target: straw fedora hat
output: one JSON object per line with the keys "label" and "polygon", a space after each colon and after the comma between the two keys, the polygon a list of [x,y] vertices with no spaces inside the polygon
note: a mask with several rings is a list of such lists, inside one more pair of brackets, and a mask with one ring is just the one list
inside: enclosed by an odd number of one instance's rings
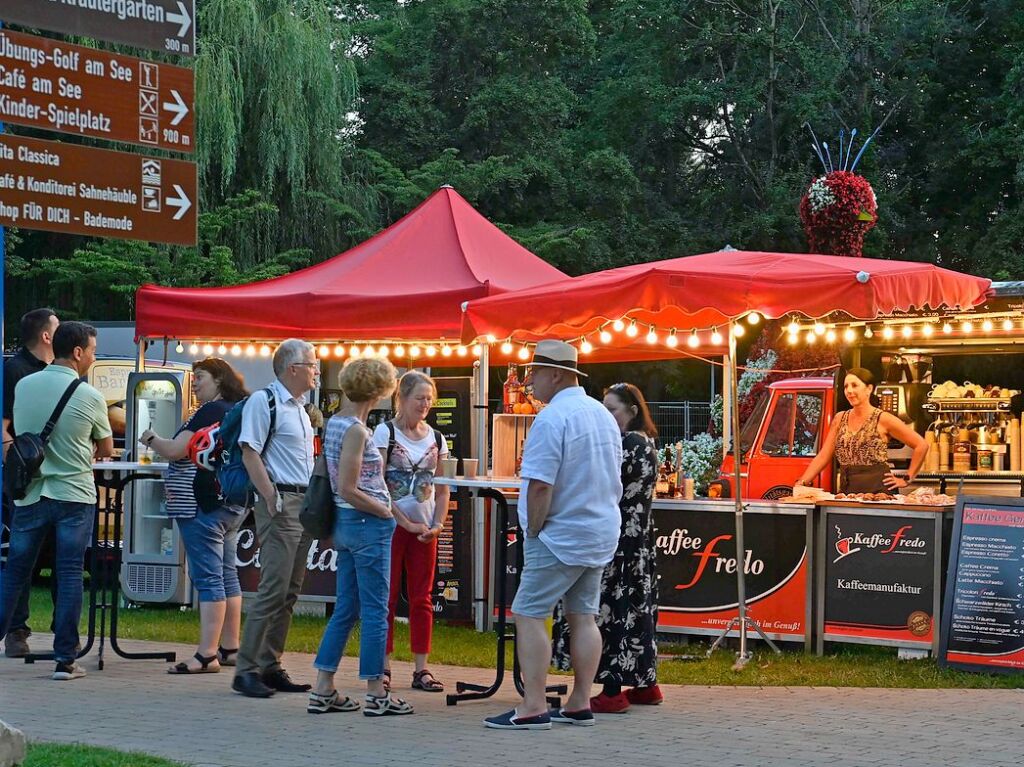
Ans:
{"label": "straw fedora hat", "polygon": [[556,340],[542,340],[537,343],[532,360],[528,363],[529,367],[541,366],[566,370],[587,378],[587,375],[578,369],[578,352],[576,347],[564,342]]}

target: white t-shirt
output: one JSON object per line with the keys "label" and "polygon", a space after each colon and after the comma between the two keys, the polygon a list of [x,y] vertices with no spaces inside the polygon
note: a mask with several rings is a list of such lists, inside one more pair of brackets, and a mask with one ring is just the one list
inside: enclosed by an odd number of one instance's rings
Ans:
{"label": "white t-shirt", "polygon": [[553,485],[550,511],[539,537],[557,558],[566,565],[594,567],[606,565],[614,556],[619,540],[621,521],[619,502],[622,494],[621,473],[622,453],[621,434],[613,417],[600,402],[587,396],[582,387],[570,387],[559,392],[537,417],[525,441],[521,471],[522,481],[518,510],[520,526],[525,531],[528,525],[528,488],[531,478]]}
{"label": "white t-shirt", "polygon": [[[395,508],[411,521],[433,526],[437,519],[434,497],[433,479],[440,459],[448,455],[446,439],[440,438],[440,450],[438,450],[438,441],[433,430],[424,438],[417,440],[409,439],[398,426],[394,424],[395,444],[389,463],[385,466],[385,480]],[[386,452],[390,436],[386,422],[377,426],[373,434],[373,444]]]}

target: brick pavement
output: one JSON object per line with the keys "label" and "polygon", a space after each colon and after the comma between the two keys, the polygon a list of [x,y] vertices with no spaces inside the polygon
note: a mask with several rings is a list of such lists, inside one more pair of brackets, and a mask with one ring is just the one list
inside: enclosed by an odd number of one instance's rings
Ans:
{"label": "brick pavement", "polygon": [[[229,693],[230,673],[190,677],[169,677],[160,661],[126,661],[107,653],[105,671],[95,671],[95,655],[84,659],[89,677],[64,684],[49,680],[52,663],[31,665],[0,657],[0,718],[24,730],[30,739],[85,743],[157,754],[202,767],[305,766],[320,762],[356,767],[407,764],[424,767],[597,764],[663,767],[703,763],[720,767],[871,767],[875,765],[974,767],[1019,767],[1024,744],[1024,690],[973,691],[810,688],[743,688],[666,686],[666,704],[601,718],[595,728],[560,726],[549,732],[503,732],[484,729],[481,717],[509,709],[516,700],[510,680],[494,699],[446,707],[443,695],[399,690],[418,708],[415,716],[373,720],[358,714],[306,715],[304,695],[278,695],[268,700],[253,700]],[[494,671],[435,666],[438,676],[450,686],[456,680],[487,682]],[[312,681],[311,655],[291,654],[285,663],[295,678]],[[351,658],[344,660],[339,679],[343,690],[352,695],[361,690]],[[185,646],[125,641],[126,649],[176,649],[181,658],[192,650]],[[411,674],[410,664],[394,664],[396,689],[405,685]]]}

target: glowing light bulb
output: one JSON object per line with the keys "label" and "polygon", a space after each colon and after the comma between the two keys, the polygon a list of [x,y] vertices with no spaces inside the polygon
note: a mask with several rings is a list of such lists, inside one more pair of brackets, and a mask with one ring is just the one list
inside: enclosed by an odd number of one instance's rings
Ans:
{"label": "glowing light bulb", "polygon": [[834,329],[828,329],[825,334],[825,339],[827,343],[834,343],[837,339],[837,335]]}
{"label": "glowing light bulb", "polygon": [[760,314],[756,311],[748,314],[747,317],[748,324],[755,325],[759,324],[762,318]]}
{"label": "glowing light bulb", "polygon": [[179,354],[180,354],[184,351],[184,347],[182,343],[179,341],[176,346],[175,348],[175,352]]}
{"label": "glowing light bulb", "polygon": [[530,355],[527,346],[523,345],[519,350],[517,355],[520,360],[528,360]]}
{"label": "glowing light bulb", "polygon": [[451,347],[447,345],[442,346],[441,351],[442,356],[446,357],[450,357],[453,353]]}
{"label": "glowing light bulb", "polygon": [[493,344],[497,341],[496,337],[492,334],[487,334],[486,336],[486,340],[488,344]]}
{"label": "glowing light bulb", "polygon": [[913,333],[913,328],[909,325],[904,325],[901,329],[901,335],[905,338],[911,338]]}
{"label": "glowing light bulb", "polygon": [[353,345],[349,350],[350,354],[353,358],[358,358],[361,352],[361,348],[357,345]]}
{"label": "glowing light bulb", "polygon": [[463,345],[459,345],[456,350],[458,357],[466,357],[468,353],[467,347]]}
{"label": "glowing light bulb", "polygon": [[965,333],[969,333],[973,332],[974,328],[972,321],[964,321],[961,326],[961,330]]}
{"label": "glowing light bulb", "polygon": [[987,333],[991,332],[994,326],[991,320],[985,319],[982,324],[982,330]]}
{"label": "glowing light bulb", "polygon": [[193,343],[189,347],[189,353],[193,355],[197,355],[199,352],[199,347],[198,345]]}
{"label": "glowing light bulb", "polygon": [[405,346],[399,345],[394,348],[394,356],[400,358],[405,357]]}
{"label": "glowing light bulb", "polygon": [[426,348],[426,353],[428,357],[434,357],[437,353],[437,348],[432,345],[428,345]]}
{"label": "glowing light bulb", "polygon": [[733,328],[733,335],[736,337],[741,337],[745,334],[745,330],[743,326],[739,324],[734,324],[732,330]]}
{"label": "glowing light bulb", "polygon": [[387,345],[381,345],[378,350],[379,356],[384,357],[389,357],[391,350]]}
{"label": "glowing light bulb", "polygon": [[580,349],[583,354],[590,354],[593,350],[593,346],[589,340],[583,339],[580,346]]}
{"label": "glowing light bulb", "polygon": [[624,329],[625,325],[622,319],[618,319],[614,321],[612,327],[616,332],[620,332]]}
{"label": "glowing light bulb", "polygon": [[883,338],[887,340],[891,340],[894,336],[895,332],[891,326],[885,326],[882,332]]}
{"label": "glowing light bulb", "polygon": [[645,337],[646,342],[651,345],[658,343],[658,338],[657,334],[653,325],[651,325],[649,330]]}
{"label": "glowing light bulb", "polygon": [[675,348],[678,344],[678,338],[674,327],[670,332],[666,339],[666,345],[671,348]]}
{"label": "glowing light bulb", "polygon": [[326,345],[321,345],[319,348],[319,356],[323,358],[327,357],[330,353],[330,348]]}
{"label": "glowing light bulb", "polygon": [[696,329],[693,329],[687,339],[687,345],[691,348],[696,348],[700,345],[700,341]]}
{"label": "glowing light bulb", "polygon": [[482,345],[477,344],[472,347],[472,352],[475,357],[480,357],[482,353]]}
{"label": "glowing light bulb", "polygon": [[259,354],[263,357],[267,357],[271,355],[271,351],[270,346],[264,345],[260,347]]}
{"label": "glowing light bulb", "polygon": [[826,329],[824,324],[820,322],[814,323],[814,330],[815,334],[820,336],[824,334]]}
{"label": "glowing light bulb", "polygon": [[1011,319],[1008,318],[1003,320],[1002,326],[1003,331],[1009,331],[1013,330],[1014,325]]}
{"label": "glowing light bulb", "polygon": [[924,324],[921,329],[922,336],[926,338],[930,338],[934,333],[934,326],[931,324]]}
{"label": "glowing light bulb", "polygon": [[219,355],[225,355],[228,351],[226,345],[222,344],[221,343],[218,347],[217,351]]}
{"label": "glowing light bulb", "polygon": [[255,356],[257,352],[255,345],[249,344],[246,348],[245,352],[246,356],[251,357]]}
{"label": "glowing light bulb", "polygon": [[845,330],[843,334],[844,341],[848,343],[852,343],[856,338],[856,333],[853,329],[848,327]]}
{"label": "glowing light bulb", "polygon": [[345,348],[342,344],[337,344],[334,348],[334,355],[339,358],[345,356]]}
{"label": "glowing light bulb", "polygon": [[231,346],[231,354],[234,356],[240,356],[242,352],[242,349],[240,345],[236,344]]}
{"label": "glowing light bulb", "polygon": [[211,344],[206,344],[203,348],[203,354],[208,356],[213,354],[214,349]]}
{"label": "glowing light bulb", "polygon": [[599,338],[602,344],[609,344],[612,340],[612,334],[605,329],[599,333]]}
{"label": "glowing light bulb", "polygon": [[795,321],[791,321],[787,327],[787,332],[791,335],[798,335],[800,328],[799,324]]}
{"label": "glowing light bulb", "polygon": [[942,330],[944,334],[951,334],[953,331],[953,326],[948,322],[943,324]]}
{"label": "glowing light bulb", "polygon": [[626,335],[632,338],[637,336],[639,331],[636,324],[636,320],[633,320],[626,330]]}
{"label": "glowing light bulb", "polygon": [[513,347],[510,341],[506,340],[507,341],[503,342],[500,348],[501,352],[506,355],[511,354]]}
{"label": "glowing light bulb", "polygon": [[799,342],[799,338],[798,334],[794,333],[787,333],[787,342],[791,345],[795,345]]}
{"label": "glowing light bulb", "polygon": [[409,348],[409,354],[410,358],[419,358],[421,351],[418,345],[414,345]]}
{"label": "glowing light bulb", "polygon": [[807,344],[812,345],[817,341],[817,334],[810,331],[805,334],[805,340]]}
{"label": "glowing light bulb", "polygon": [[716,346],[721,345],[722,341],[722,337],[717,328],[718,327],[714,327],[711,334],[710,339],[712,344]]}

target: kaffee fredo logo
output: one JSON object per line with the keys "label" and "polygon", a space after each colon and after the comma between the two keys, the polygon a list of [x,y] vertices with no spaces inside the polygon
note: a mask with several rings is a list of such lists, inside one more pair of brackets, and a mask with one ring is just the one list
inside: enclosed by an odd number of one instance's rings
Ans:
{"label": "kaffee fredo logo", "polygon": [[839,525],[834,525],[837,537],[834,546],[838,556],[833,560],[833,564],[849,556],[866,549],[882,554],[905,554],[922,555],[926,554],[926,540],[918,536],[911,536],[913,525],[906,525],[899,527],[894,533],[873,533],[869,534],[858,532],[845,536]]}

